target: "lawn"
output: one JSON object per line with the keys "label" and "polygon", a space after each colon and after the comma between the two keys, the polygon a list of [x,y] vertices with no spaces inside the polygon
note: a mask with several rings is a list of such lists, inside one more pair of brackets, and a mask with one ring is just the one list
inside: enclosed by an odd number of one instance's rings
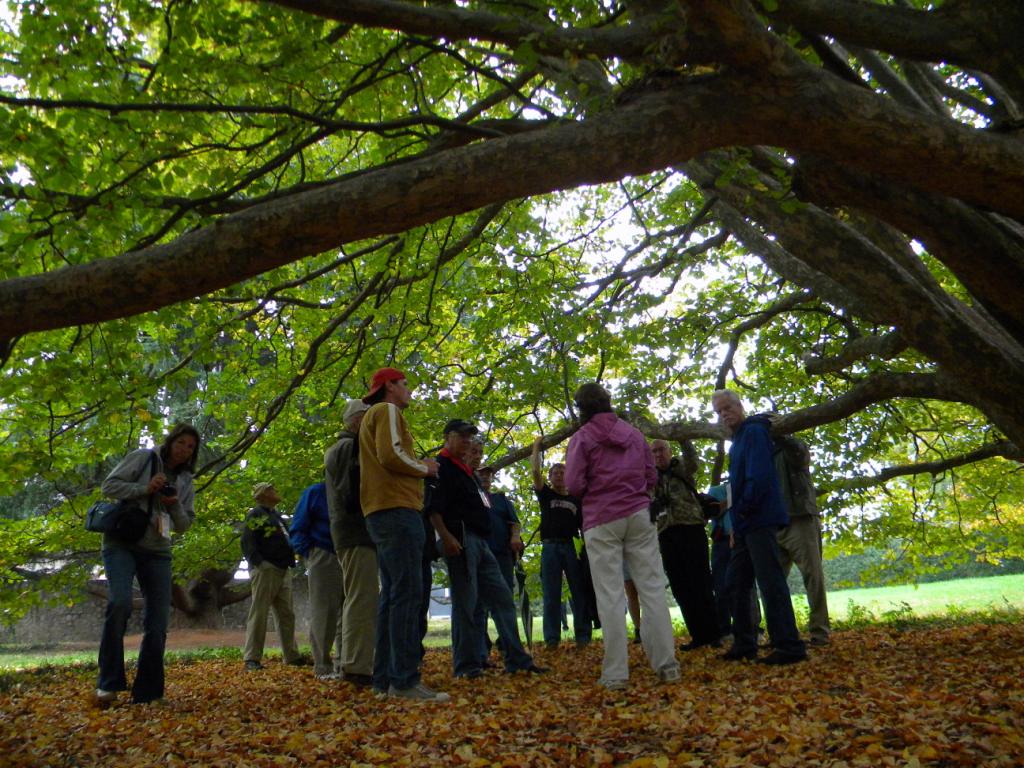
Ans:
{"label": "lawn", "polygon": [[[1005,611],[1024,614],[1024,574],[925,583],[917,586],[909,585],[841,590],[830,592],[828,596],[831,617],[838,621],[848,620],[866,611],[880,618],[889,612],[906,613],[908,605],[914,616],[922,617]],[[794,605],[806,605],[803,595],[794,597]]]}

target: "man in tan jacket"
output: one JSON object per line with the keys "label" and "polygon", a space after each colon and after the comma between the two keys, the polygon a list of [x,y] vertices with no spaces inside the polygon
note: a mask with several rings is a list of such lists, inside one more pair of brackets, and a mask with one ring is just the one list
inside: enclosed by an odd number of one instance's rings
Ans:
{"label": "man in tan jacket", "polygon": [[367,530],[376,547],[380,574],[380,596],[373,676],[373,688],[392,697],[445,702],[449,695],[434,691],[421,683],[419,669],[420,653],[417,615],[422,587],[421,562],[425,539],[422,517],[424,478],[437,475],[438,463],[432,459],[418,459],[414,456],[412,438],[402,412],[411,402],[411,391],[402,372],[393,368],[382,368],[373,374],[369,391],[362,399],[370,407],[363,418],[359,433],[360,479],[360,504],[366,519]]}

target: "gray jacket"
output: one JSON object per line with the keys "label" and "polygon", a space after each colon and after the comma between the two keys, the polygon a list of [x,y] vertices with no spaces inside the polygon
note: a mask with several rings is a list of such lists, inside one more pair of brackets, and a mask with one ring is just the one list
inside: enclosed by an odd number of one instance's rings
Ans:
{"label": "gray jacket", "polygon": [[[156,463],[154,473],[165,472],[169,482],[176,484],[178,499],[173,505],[165,506],[154,494],[152,510],[154,516],[163,510],[169,514],[173,533],[182,533],[190,527],[195,519],[193,482],[191,472],[184,468],[177,475],[165,468],[158,450],[140,449],[130,453],[114,468],[101,485],[101,490],[107,497],[115,499],[136,499],[143,510],[149,508],[148,484],[150,477],[150,457],[155,451]],[[165,538],[151,525],[141,539],[133,544],[126,544],[104,533],[103,548],[119,547],[140,549],[145,551],[170,553],[171,543],[170,538]]]}
{"label": "gray jacket", "polygon": [[790,517],[820,515],[816,500],[816,492],[810,474],[810,454],[808,446],[801,440],[790,435],[773,436],[773,459],[782,497]]}

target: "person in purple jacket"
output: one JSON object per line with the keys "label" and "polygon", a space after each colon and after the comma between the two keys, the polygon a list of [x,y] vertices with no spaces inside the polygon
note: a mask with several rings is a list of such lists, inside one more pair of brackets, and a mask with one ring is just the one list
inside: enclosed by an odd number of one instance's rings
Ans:
{"label": "person in purple jacket", "polygon": [[643,620],[642,644],[652,669],[663,683],[680,680],[679,666],[675,657],[672,626],[665,593],[666,586],[655,527],[650,518],[651,493],[658,480],[652,453],[642,433],[612,413],[610,394],[597,383],[581,385],[574,397],[583,425],[570,441],[566,458],[566,484],[570,493],[582,500],[584,537],[591,567],[604,641],[604,657],[600,684],[609,689],[621,689],[627,686],[629,676],[622,562],[626,563],[638,592]]}
{"label": "person in purple jacket", "polygon": [[734,541],[726,577],[727,591],[733,598],[734,645],[722,657],[727,660],[757,659],[756,631],[751,618],[749,603],[750,591],[756,581],[764,602],[766,622],[773,649],[760,663],[776,665],[795,663],[806,659],[806,649],[797,629],[789,590],[779,554],[776,532],[788,523],[788,515],[781,495],[775,470],[769,418],[762,416],[746,417],[740,397],[732,390],[716,390],[712,396],[712,407],[731,437],[729,456],[730,517]]}

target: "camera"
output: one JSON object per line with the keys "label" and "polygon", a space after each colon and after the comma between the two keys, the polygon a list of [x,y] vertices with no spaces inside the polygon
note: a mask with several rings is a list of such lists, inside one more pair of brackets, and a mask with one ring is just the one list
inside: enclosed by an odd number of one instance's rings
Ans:
{"label": "camera", "polygon": [[159,489],[159,493],[164,496],[168,497],[172,497],[177,496],[177,487],[173,484],[168,483]]}

